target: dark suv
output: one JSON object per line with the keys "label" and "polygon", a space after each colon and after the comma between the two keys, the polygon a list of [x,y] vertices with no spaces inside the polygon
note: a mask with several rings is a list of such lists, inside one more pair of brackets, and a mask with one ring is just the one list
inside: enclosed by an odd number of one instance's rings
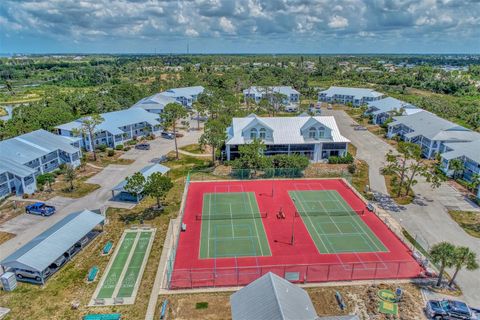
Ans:
{"label": "dark suv", "polygon": [[468,305],[463,302],[454,300],[449,300],[445,299],[443,300],[429,300],[425,308],[425,311],[429,319],[441,320],[442,319],[452,319],[473,320],[478,320],[476,313],[471,310]]}
{"label": "dark suv", "polygon": [[148,143],[140,143],[136,145],[135,144],[135,149],[142,150],[150,150],[150,144]]}

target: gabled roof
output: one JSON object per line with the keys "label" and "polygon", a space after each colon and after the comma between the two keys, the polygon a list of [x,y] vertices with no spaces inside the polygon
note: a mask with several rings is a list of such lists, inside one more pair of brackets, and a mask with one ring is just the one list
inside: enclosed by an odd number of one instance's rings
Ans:
{"label": "gabled roof", "polygon": [[72,141],[68,138],[56,135],[41,129],[6,140],[0,142],[0,156],[20,164],[26,163],[48,154],[57,150],[61,150],[70,153],[74,153],[80,150],[71,145]]}
{"label": "gabled roof", "polygon": [[306,291],[282,278],[273,273],[269,272],[238,291],[230,296],[231,310],[233,320],[250,320],[254,319],[271,320],[314,320],[318,317],[308,294]]}
{"label": "gabled roof", "polygon": [[[232,118],[232,126],[227,129],[228,137],[226,144],[229,145],[237,145],[247,143],[243,135],[244,129],[252,123],[252,118],[262,122],[272,130],[273,139],[264,141],[267,144],[304,144],[326,142],[349,142],[349,140],[341,135],[333,116],[298,117],[257,117],[252,115],[244,118]],[[331,138],[327,137],[324,139],[315,140],[315,142],[309,140],[305,140],[302,134],[301,130],[308,121],[317,121],[331,130]]]}
{"label": "gabled roof", "polygon": [[350,96],[354,96],[355,99],[360,99],[365,97],[369,97],[374,98],[383,96],[384,94],[378,92],[372,89],[364,88],[342,87],[333,86],[328,89],[320,92],[325,94],[328,96],[341,95]]}
{"label": "gabled roof", "polygon": [[480,139],[471,142],[453,143],[446,143],[444,144],[453,151],[449,151],[442,154],[441,157],[449,160],[459,158],[464,156],[480,164]]}
{"label": "gabled roof", "polygon": [[328,128],[328,126],[318,120],[317,117],[309,117],[307,122],[306,120],[305,124],[300,129],[302,133],[306,130],[315,125],[320,124],[327,128],[331,130],[331,128]]}
{"label": "gabled roof", "polygon": [[[154,164],[145,167],[139,171],[145,178],[146,179],[154,173],[160,173],[163,175],[170,171],[170,168],[160,164]],[[128,181],[124,180],[112,189],[112,190],[119,191],[125,191],[125,187]]]}
{"label": "gabled roof", "polygon": [[[123,134],[124,132],[118,128],[132,124],[145,122],[153,126],[159,125],[158,116],[141,108],[132,108],[123,110],[99,114],[105,120],[95,128],[97,132],[106,131],[114,135]],[[82,122],[85,117],[71,122],[57,126],[56,128],[64,130],[71,131],[74,129],[80,130],[82,127]]]}
{"label": "gabled roof", "polygon": [[[463,140],[459,137],[464,137],[468,139],[472,136],[472,131],[459,125],[439,117],[434,114],[427,111],[422,111],[417,113],[405,116],[401,116],[393,117],[394,121],[389,124],[389,126],[403,125],[413,130],[414,131],[404,136],[412,137],[421,135],[432,140],[449,140],[447,136],[455,137],[455,140]],[[450,131],[447,133],[441,133],[446,130]]]}
{"label": "gabled roof", "polygon": [[399,111],[402,109],[416,109],[420,111],[422,110],[415,106],[406,102],[402,101],[392,97],[387,97],[382,99],[374,101],[368,102],[368,107],[375,111],[370,112],[374,114],[386,113],[394,111]]}
{"label": "gabled roof", "polygon": [[163,110],[166,105],[170,103],[177,103],[177,102],[175,98],[164,95],[157,93],[157,94],[144,98],[139,101],[130,108],[142,108],[146,110]]}
{"label": "gabled roof", "polygon": [[262,95],[266,93],[268,88],[269,92],[278,93],[289,96],[292,94],[301,94],[291,86],[250,86],[252,87],[243,90],[244,95],[245,94],[249,94]]}
{"label": "gabled roof", "polygon": [[84,210],[75,213],[71,213],[44,232],[39,235],[9,256],[0,262],[1,265],[7,268],[22,268],[39,272],[44,270],[78,241],[81,239],[97,225],[104,221],[104,216],[95,213],[88,210]]}
{"label": "gabled roof", "polygon": [[23,178],[33,174],[37,171],[27,166],[0,155],[0,173],[7,172]]}
{"label": "gabled roof", "polygon": [[166,91],[160,93],[160,94],[165,96],[177,98],[178,97],[189,97],[201,94],[206,89],[202,86],[190,86],[192,87],[173,88]]}
{"label": "gabled roof", "polygon": [[273,128],[260,118],[255,115],[253,117],[249,116],[250,117],[247,117],[251,119],[249,123],[243,128],[242,132],[244,132],[248,130],[252,127],[258,125],[259,125],[266,128],[266,129],[273,130]]}

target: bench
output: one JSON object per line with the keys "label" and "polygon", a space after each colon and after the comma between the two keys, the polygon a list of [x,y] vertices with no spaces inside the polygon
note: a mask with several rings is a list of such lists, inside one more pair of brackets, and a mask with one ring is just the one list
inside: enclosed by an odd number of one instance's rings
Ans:
{"label": "bench", "polygon": [[104,255],[108,255],[110,252],[113,246],[113,243],[110,241],[108,241],[105,245],[102,251],[103,256]]}
{"label": "bench", "polygon": [[88,282],[93,282],[95,280],[96,276],[97,275],[99,270],[97,266],[93,266],[89,271],[87,279]]}

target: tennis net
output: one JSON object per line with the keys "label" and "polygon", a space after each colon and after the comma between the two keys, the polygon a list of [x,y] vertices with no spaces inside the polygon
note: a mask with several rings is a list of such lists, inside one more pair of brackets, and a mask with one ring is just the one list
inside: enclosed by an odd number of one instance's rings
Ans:
{"label": "tennis net", "polygon": [[198,215],[195,216],[196,220],[227,220],[248,219],[263,219],[268,217],[267,212],[254,213],[250,212],[251,213],[230,213],[212,214],[214,213]]}
{"label": "tennis net", "polygon": [[364,214],[364,210],[332,210],[328,211],[304,211],[299,213],[298,211],[294,212],[296,217],[311,216],[347,216],[362,215]]}

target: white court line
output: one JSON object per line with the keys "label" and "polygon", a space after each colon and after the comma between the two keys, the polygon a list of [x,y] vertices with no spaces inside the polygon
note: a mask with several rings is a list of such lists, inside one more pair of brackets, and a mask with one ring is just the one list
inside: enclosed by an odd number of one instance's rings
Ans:
{"label": "white court line", "polygon": [[[211,213],[211,193],[209,193],[209,198],[208,215],[209,218],[208,223],[208,233],[207,231],[208,237],[210,237],[211,223],[210,217]],[[208,239],[207,244],[207,257],[211,257],[210,254],[210,242]]]}
{"label": "white court line", "polygon": [[255,220],[254,214],[253,210],[254,211],[252,204],[251,205],[250,193],[247,194],[248,200],[248,201],[251,211],[253,219],[253,223],[254,223],[257,236],[257,242],[259,246],[261,255],[263,256],[263,250],[260,241],[260,236],[259,236],[257,224]]}
{"label": "white court line", "polygon": [[[306,216],[309,220],[317,236],[328,252],[327,253],[331,254],[331,253],[325,242],[324,242],[317,229],[310,216],[306,215]],[[300,195],[299,191],[303,191],[301,190],[295,192],[296,197],[298,194],[298,199],[296,200],[300,200]],[[305,213],[305,209],[302,202],[300,201],[298,202],[301,202],[300,205],[304,211]],[[323,234],[326,232],[320,227]],[[330,247],[333,251],[333,249],[330,243]],[[328,237],[326,240],[328,241]],[[302,217],[301,217],[302,219],[304,218]],[[317,249],[318,251],[318,248]]]}
{"label": "white court line", "polygon": [[233,214],[232,210],[231,203],[229,203],[230,217],[231,217],[230,222],[232,234],[232,238],[235,239],[235,235],[233,221]]}

